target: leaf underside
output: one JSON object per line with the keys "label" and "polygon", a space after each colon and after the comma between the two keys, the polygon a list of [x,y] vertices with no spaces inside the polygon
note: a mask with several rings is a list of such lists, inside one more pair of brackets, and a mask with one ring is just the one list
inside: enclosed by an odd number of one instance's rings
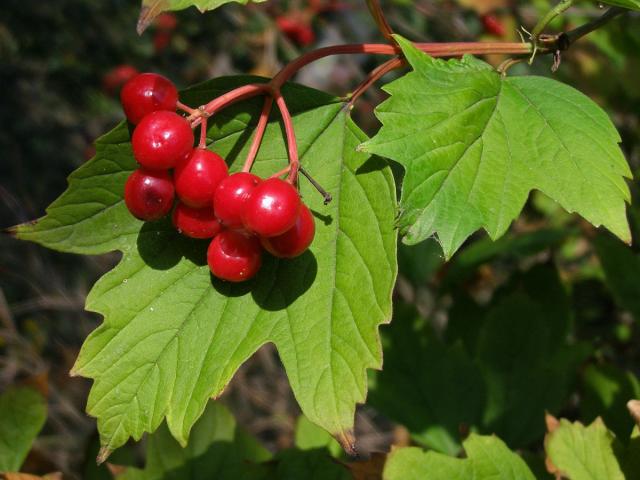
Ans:
{"label": "leaf underside", "polygon": [[532,188],[540,190],[571,212],[577,212],[596,226],[603,225],[626,242],[631,242],[624,204],[631,199],[625,177],[632,177],[628,165],[619,147],[620,137],[605,112],[588,98],[573,88],[548,78],[531,76],[503,77],[487,64],[468,55],[461,60],[442,61],[430,57],[416,49],[410,42],[398,37],[398,41],[413,71],[384,87],[391,97],[377,107],[376,113],[383,125],[377,136],[360,146],[361,150],[385,156],[402,164],[406,171],[403,183],[399,224],[406,243],[413,244],[435,235],[441,244],[446,256],[450,257],[474,231],[484,228],[494,240],[502,235],[520,212]]}
{"label": "leaf underside", "polygon": [[[366,139],[334,98],[312,89],[289,85],[284,92],[293,115],[302,163],[307,171],[334,196],[328,207],[307,181],[301,180],[301,193],[316,219],[316,237],[309,251],[294,260],[278,260],[265,254],[263,266],[256,279],[238,285],[214,280],[205,262],[206,241],[195,241],[179,236],[167,221],[145,224],[132,218],[122,200],[124,181],[135,166],[126,125],[122,124],[97,142],[97,156],[71,175],[69,189],[50,206],[44,219],[15,228],[17,236],[62,251],[90,254],[119,250],[124,253],[120,264],[98,281],[87,298],[87,309],[105,315],[104,323],[86,339],[72,373],[95,379],[86,410],[98,420],[104,456],[131,438],[139,439],[144,432],[154,431],[165,417],[172,435],[184,446],[193,423],[200,417],[209,398],[219,396],[239,366],[264,343],[275,343],[298,401],[307,418],[350,444],[355,405],[366,398],[366,368],[379,368],[382,362],[377,327],[391,318],[391,293],[396,274],[395,189],[390,170],[383,160],[356,152],[356,146]],[[262,106],[258,99],[225,110],[211,119],[208,136],[213,148],[237,170],[245,158],[254,125]],[[269,123],[254,170],[261,177],[282,169],[288,162],[282,129],[276,118]],[[257,81],[250,77],[219,78],[183,92],[180,101],[198,106],[238,85]]]}
{"label": "leaf underside", "polygon": [[138,21],[137,30],[139,34],[142,34],[146,28],[150,25],[157,16],[166,11],[176,11],[185,9],[193,6],[202,12],[215,9],[225,4],[234,2],[242,4],[246,4],[250,1],[257,3],[266,0],[142,0],[141,12]]}

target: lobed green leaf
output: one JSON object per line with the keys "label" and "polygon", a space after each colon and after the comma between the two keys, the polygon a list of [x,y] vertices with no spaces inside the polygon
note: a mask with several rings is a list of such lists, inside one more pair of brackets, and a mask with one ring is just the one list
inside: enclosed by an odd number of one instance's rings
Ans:
{"label": "lobed green leaf", "polygon": [[[294,118],[302,164],[315,179],[333,194],[334,200],[328,207],[305,179],[301,180],[301,193],[316,218],[316,237],[310,251],[294,260],[279,260],[266,255],[258,278],[243,284],[230,284],[213,279],[204,260],[207,242],[189,240],[177,234],[168,221],[141,223],[129,215],[122,200],[123,183],[134,166],[126,128],[122,125],[98,142],[98,155],[71,176],[69,188],[48,210],[48,215],[34,224],[19,226],[16,235],[59,250],[94,254],[119,249],[124,255],[117,267],[98,281],[87,298],[87,309],[105,315],[104,323],[86,339],[72,373],[95,379],[86,410],[97,419],[103,447],[102,458],[132,437],[139,440],[144,432],[153,432],[166,417],[169,430],[183,446],[193,425],[201,415],[209,398],[221,393],[239,366],[265,342],[275,343],[297,399],[305,415],[350,446],[355,405],[366,397],[366,369],[382,365],[377,326],[391,318],[391,293],[396,273],[395,188],[389,168],[383,160],[356,152],[356,146],[367,138],[349,119],[343,105],[330,96],[307,88],[289,86],[284,91]],[[213,149],[225,157],[235,170],[243,162],[261,102],[255,100],[221,112],[213,118],[208,133]],[[287,156],[281,126],[275,117],[268,125],[255,168],[257,174],[268,175],[285,167]],[[250,76],[211,81],[183,93],[181,101],[198,106],[235,86],[257,81]]]}
{"label": "lobed green leaf", "polygon": [[551,79],[533,76],[503,77],[488,64],[469,56],[457,60],[443,61],[432,58],[421,52],[405,39],[396,37],[413,71],[384,88],[392,96],[377,107],[376,113],[383,126],[376,136],[360,146],[361,150],[383,155],[405,166],[399,225],[407,243],[413,244],[435,235],[441,244],[446,257],[450,257],[474,231],[484,228],[493,240],[501,236],[520,212],[531,190],[538,189],[556,201],[570,212],[577,212],[596,226],[603,225],[627,243],[631,240],[625,212],[625,203],[631,199],[624,177],[632,177],[628,165],[619,147],[620,136],[604,111],[588,98],[573,88]]}

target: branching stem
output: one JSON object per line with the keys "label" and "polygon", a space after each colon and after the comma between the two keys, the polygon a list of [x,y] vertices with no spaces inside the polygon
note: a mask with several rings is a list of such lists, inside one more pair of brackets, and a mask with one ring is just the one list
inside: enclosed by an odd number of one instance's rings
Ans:
{"label": "branching stem", "polygon": [[384,37],[391,43],[395,43],[395,40],[393,38],[393,32],[387,21],[382,9],[378,0],[366,0],[367,6],[378,28]]}
{"label": "branching stem", "polygon": [[292,119],[284,98],[279,90],[274,91],[274,97],[277,105],[280,111],[285,129],[285,133],[287,142],[290,170],[287,179],[287,181],[293,185],[296,185],[297,181],[299,165],[298,151],[297,146],[295,133]]}
{"label": "branching stem", "polygon": [[380,65],[370,72],[366,79],[354,89],[347,104],[347,108],[351,109],[360,96],[377,81],[392,70],[399,68],[406,63],[404,59],[396,57]]}
{"label": "branching stem", "polygon": [[244,165],[242,169],[243,172],[250,172],[260,147],[268,121],[273,103],[273,96],[266,96],[260,116],[252,143]]}

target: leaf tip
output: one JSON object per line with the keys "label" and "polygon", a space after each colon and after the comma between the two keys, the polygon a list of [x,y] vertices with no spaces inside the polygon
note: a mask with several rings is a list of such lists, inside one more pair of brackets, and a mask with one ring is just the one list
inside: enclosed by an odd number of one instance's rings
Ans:
{"label": "leaf tip", "polygon": [[343,449],[349,456],[354,457],[358,456],[358,453],[356,445],[355,438],[353,431],[348,430],[346,431],[342,431],[335,435],[336,440],[339,442]]}
{"label": "leaf tip", "polygon": [[558,428],[560,424],[558,419],[554,416],[546,412],[545,415],[545,422],[547,430],[548,433],[552,433]]}
{"label": "leaf tip", "polygon": [[[152,0],[149,2],[148,0],[143,0],[141,9],[136,28],[138,35],[141,35],[149,26],[158,15],[168,7],[166,0]],[[146,4],[150,2],[150,5]]]}
{"label": "leaf tip", "polygon": [[100,449],[96,458],[96,461],[97,465],[100,465],[106,461],[111,454],[112,450],[106,446],[102,446]]}

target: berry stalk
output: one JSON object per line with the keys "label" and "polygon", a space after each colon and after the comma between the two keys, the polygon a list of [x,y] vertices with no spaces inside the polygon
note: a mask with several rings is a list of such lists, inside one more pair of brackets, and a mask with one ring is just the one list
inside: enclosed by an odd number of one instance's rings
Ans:
{"label": "berry stalk", "polygon": [[251,169],[260,147],[268,121],[273,103],[273,96],[267,96],[263,106],[252,143],[244,165],[242,169],[243,172],[249,172]]}

